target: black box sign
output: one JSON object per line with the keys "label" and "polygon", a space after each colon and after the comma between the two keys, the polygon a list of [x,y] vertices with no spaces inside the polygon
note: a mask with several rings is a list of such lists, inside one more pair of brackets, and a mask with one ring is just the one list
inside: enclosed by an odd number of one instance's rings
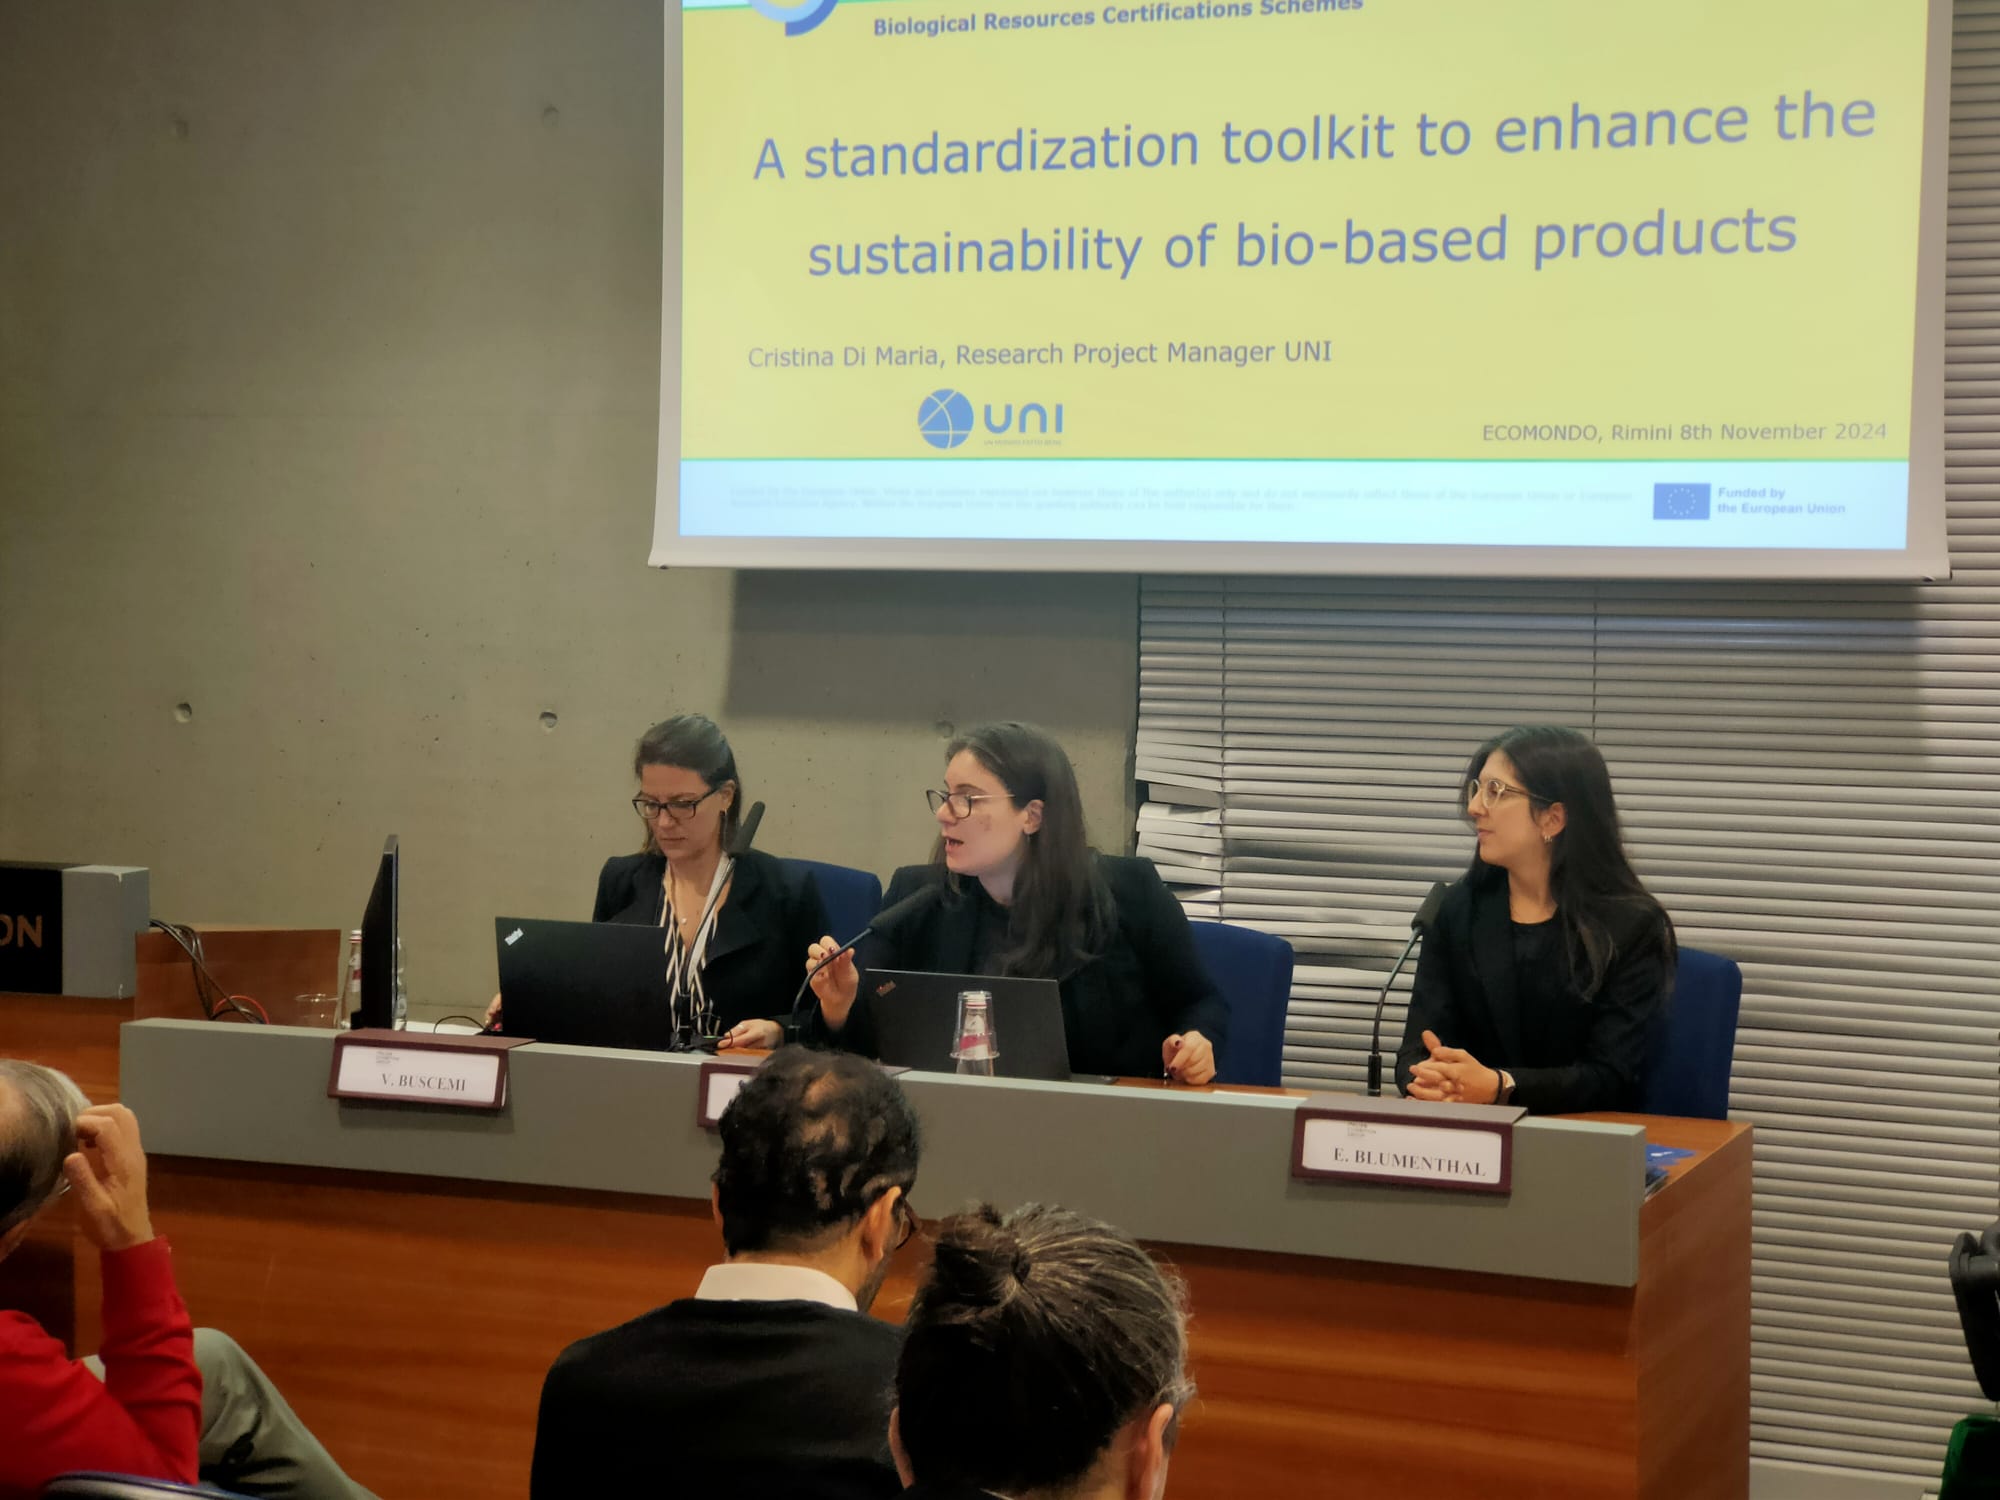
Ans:
{"label": "black box sign", "polygon": [[62,938],[62,865],[0,864],[0,992],[60,994],[63,988]]}

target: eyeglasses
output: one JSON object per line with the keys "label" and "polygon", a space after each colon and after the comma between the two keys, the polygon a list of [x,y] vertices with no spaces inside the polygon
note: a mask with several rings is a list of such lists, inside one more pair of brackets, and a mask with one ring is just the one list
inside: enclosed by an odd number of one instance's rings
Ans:
{"label": "eyeglasses", "polygon": [[712,787],[698,798],[661,802],[642,796],[635,796],[630,804],[643,820],[650,824],[664,813],[676,822],[686,822],[692,819],[702,803],[730,784],[726,782],[720,786]]}
{"label": "eyeglasses", "polygon": [[1490,807],[1495,805],[1508,795],[1519,795],[1533,802],[1539,799],[1526,789],[1506,782],[1497,777],[1490,777],[1483,780],[1476,778],[1469,779],[1465,787],[1465,800],[1469,804],[1483,795],[1486,805]]}
{"label": "eyeglasses", "polygon": [[892,1252],[900,1250],[915,1236],[922,1231],[922,1221],[911,1206],[906,1195],[897,1199],[896,1209],[900,1222],[899,1234],[892,1247]]}
{"label": "eyeglasses", "polygon": [[962,791],[948,791],[937,789],[930,789],[925,793],[931,810],[934,814],[942,808],[948,806],[954,819],[963,819],[970,816],[975,803],[986,800],[1005,799],[1008,794],[975,794]]}

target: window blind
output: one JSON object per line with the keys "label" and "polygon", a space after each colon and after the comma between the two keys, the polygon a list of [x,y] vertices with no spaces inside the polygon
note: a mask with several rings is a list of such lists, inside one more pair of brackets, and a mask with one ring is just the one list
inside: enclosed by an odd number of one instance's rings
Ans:
{"label": "window blind", "polygon": [[[1566,723],[1592,734],[1610,762],[1635,865],[1675,918],[1683,945],[1726,953],[1745,970],[1731,1114],[1755,1124],[1752,1441],[1760,1494],[1917,1494],[1937,1480],[1950,1425],[1978,1404],[1944,1270],[1950,1238],[2000,1214],[2000,514],[2000,0],[1962,0],[1955,10],[1946,317],[1947,504],[1954,577],[1935,587],[1156,578],[1142,586],[1138,841],[1194,913],[1284,934],[1298,951],[1284,1072],[1294,1086],[1361,1088],[1373,1000],[1430,880],[1455,878],[1471,855],[1454,790],[1478,741],[1514,723]],[[1399,981],[1384,1035],[1399,1039],[1408,978]]]}

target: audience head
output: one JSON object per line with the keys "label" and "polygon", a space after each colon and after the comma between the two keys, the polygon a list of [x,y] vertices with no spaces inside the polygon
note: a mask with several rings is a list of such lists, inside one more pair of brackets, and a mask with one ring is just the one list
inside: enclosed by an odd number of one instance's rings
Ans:
{"label": "audience head", "polygon": [[1482,743],[1467,765],[1463,808],[1478,834],[1470,874],[1477,878],[1488,868],[1503,868],[1515,875],[1547,873],[1550,893],[1585,977],[1585,994],[1594,993],[1611,961],[1616,930],[1631,927],[1630,914],[1647,916],[1647,932],[1664,939],[1665,953],[1673,954],[1671,924],[1632,868],[1622,841],[1620,820],[1606,763],[1596,746],[1579,731],[1558,727],[1515,727]]}
{"label": "audience head", "polygon": [[32,1063],[0,1058],[0,1259],[13,1250],[23,1237],[29,1222],[60,1193],[65,1182],[63,1163],[76,1148],[75,1120],[88,1103],[73,1082],[63,1073]]}
{"label": "audience head", "polygon": [[697,858],[726,845],[738,829],[744,799],[732,749],[717,725],[705,715],[692,713],[673,716],[649,728],[638,742],[633,769],[639,785],[635,803],[646,826],[645,851],[663,853],[672,859]]}
{"label": "audience head", "polygon": [[979,725],[954,738],[948,746],[944,789],[932,795],[940,833],[935,859],[955,878],[976,878],[1006,890],[1012,913],[1009,947],[1002,957],[1003,972],[1047,976],[1066,973],[1100,949],[1111,924],[1110,904],[1089,843],[1076,776],[1067,754],[1054,738],[1035,726],[1009,721]]}
{"label": "audience head", "polygon": [[918,1170],[919,1132],[916,1117],[898,1085],[876,1065],[853,1054],[782,1047],[741,1088],[718,1122],[723,1150],[713,1178],[715,1209],[730,1257],[818,1262],[850,1286],[865,1311],[887,1271],[889,1257],[916,1224],[907,1200]]}
{"label": "audience head", "polygon": [[938,1225],[932,1265],[911,1306],[897,1377],[891,1440],[906,1481],[989,1490],[1014,1498],[1119,1496],[1123,1500],[1153,1500],[1162,1493],[1180,1411],[1194,1391],[1186,1375],[1186,1290],[1129,1237],[1106,1225],[1057,1208],[1029,1205],[1003,1217],[988,1206]]}

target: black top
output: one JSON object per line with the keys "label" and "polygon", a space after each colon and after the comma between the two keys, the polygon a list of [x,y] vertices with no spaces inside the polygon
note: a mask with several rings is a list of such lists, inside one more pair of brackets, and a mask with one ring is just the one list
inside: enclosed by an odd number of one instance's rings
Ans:
{"label": "black top", "polygon": [[1413,1066],[1427,1057],[1420,1033],[1431,1029],[1445,1045],[1462,1048],[1487,1067],[1509,1071],[1516,1081],[1513,1101],[1535,1114],[1637,1109],[1641,1107],[1649,1032],[1662,1011],[1671,984],[1666,925],[1657,915],[1634,914],[1625,930],[1614,932],[1614,954],[1596,996],[1585,999],[1571,967],[1559,919],[1531,925],[1511,921],[1505,871],[1488,867],[1452,885],[1423,944],[1397,1064],[1397,1081],[1406,1093]]}
{"label": "black top", "polygon": [[613,1497],[666,1496],[844,1500],[901,1494],[886,1442],[900,1336],[898,1328],[870,1317],[814,1302],[682,1299],[571,1345],[558,1357],[543,1386],[531,1474],[531,1500],[609,1500]]}
{"label": "black top", "polygon": [[[754,850],[736,856],[729,896],[719,912],[703,971],[704,994],[716,1009],[721,1030],[753,1017],[785,1020],[804,968],[806,949],[827,932],[828,920],[812,874],[794,871],[773,856]],[[656,852],[610,858],[601,872],[592,920],[658,926],[664,906],[665,857]]]}
{"label": "black top", "polygon": [[976,1488],[968,1488],[953,1484],[929,1484],[921,1481],[902,1492],[901,1500],[999,1500],[994,1492]]}
{"label": "black top", "polygon": [[[1096,855],[1116,908],[1115,928],[1102,954],[1058,979],[1071,1067],[1074,1073],[1152,1077],[1161,1073],[1161,1043],[1171,1034],[1198,1029],[1220,1052],[1229,1028],[1226,1003],[1202,964],[1185,914],[1147,859]],[[868,938],[857,951],[857,962],[864,968],[967,974],[992,972],[1005,933],[1004,912],[975,880],[964,880],[959,890],[885,934]],[[805,1030],[807,1040],[830,1040],[872,1056],[877,1048],[865,990],[840,1034],[830,1034],[814,1005]],[[884,898],[885,908],[924,886],[945,883],[945,872],[935,864],[899,868]]]}

